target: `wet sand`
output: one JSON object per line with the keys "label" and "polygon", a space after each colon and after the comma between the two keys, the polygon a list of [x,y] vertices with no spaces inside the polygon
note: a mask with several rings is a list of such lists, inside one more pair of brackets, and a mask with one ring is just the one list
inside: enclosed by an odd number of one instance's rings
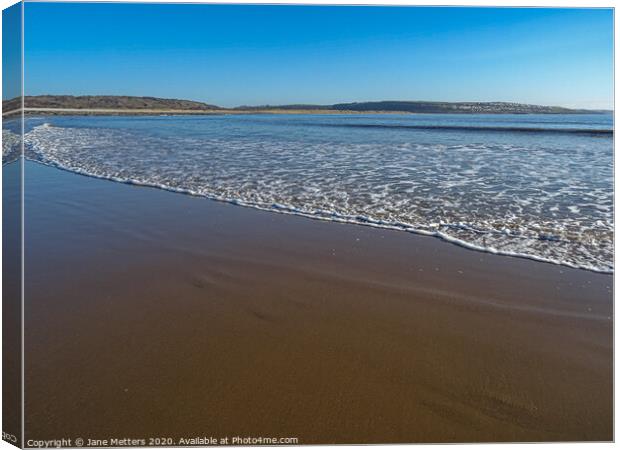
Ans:
{"label": "wet sand", "polygon": [[471,251],[433,238],[361,226],[331,223],[255,210],[162,191],[89,178],[28,162],[26,168],[25,389],[26,439],[189,438],[199,436],[297,437],[300,444],[601,440],[612,440],[612,276],[526,260]]}
{"label": "wet sand", "polygon": [[22,388],[21,357],[22,353],[21,342],[21,209],[20,181],[21,177],[21,162],[17,161],[2,167],[2,186],[3,192],[2,213],[2,277],[2,362],[3,366],[2,377],[2,422],[3,440],[16,445],[21,445],[22,415]]}

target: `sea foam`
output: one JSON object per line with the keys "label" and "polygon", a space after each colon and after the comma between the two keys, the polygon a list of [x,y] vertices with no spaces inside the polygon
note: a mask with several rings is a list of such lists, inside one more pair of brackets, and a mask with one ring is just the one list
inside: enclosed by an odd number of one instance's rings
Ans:
{"label": "sea foam", "polygon": [[[346,222],[432,235],[468,248],[606,272],[613,271],[613,236],[612,139],[573,133],[553,133],[543,137],[535,133],[459,132],[436,129],[398,129],[386,127],[323,127],[331,120],[347,123],[347,117],[330,118],[307,116],[298,119],[250,116],[221,118],[55,118],[53,123],[32,120],[25,137],[26,156],[36,161],[86,175],[127,183],[151,186],[250,207],[332,221]],[[369,123],[393,119],[369,118]],[[316,120],[320,126],[307,125]]]}

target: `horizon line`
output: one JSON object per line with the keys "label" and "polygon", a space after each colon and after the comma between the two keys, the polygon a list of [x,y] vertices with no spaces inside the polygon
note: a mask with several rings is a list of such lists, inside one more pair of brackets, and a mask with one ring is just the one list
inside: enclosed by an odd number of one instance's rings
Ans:
{"label": "horizon line", "polygon": [[150,95],[105,94],[48,94],[24,95],[2,100],[3,103],[13,101],[21,98],[48,97],[72,97],[76,98],[85,97],[113,97],[144,98],[161,100],[180,101],[186,101],[193,102],[215,107],[219,109],[236,109],[247,108],[305,106],[320,107],[326,107],[340,105],[389,102],[404,103],[435,103],[458,104],[499,104],[518,105],[576,110],[605,111],[614,111],[614,106],[601,108],[565,106],[536,103],[531,103],[519,101],[497,100],[460,100],[456,101],[440,100],[397,100],[391,99],[373,100],[341,101],[330,103],[307,103],[303,102],[281,103],[241,104],[234,106],[221,106],[207,101],[184,98],[172,97],[161,97]]}

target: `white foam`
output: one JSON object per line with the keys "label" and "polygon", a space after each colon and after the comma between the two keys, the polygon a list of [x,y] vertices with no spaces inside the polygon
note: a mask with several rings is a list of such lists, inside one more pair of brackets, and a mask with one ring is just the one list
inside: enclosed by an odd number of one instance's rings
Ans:
{"label": "white foam", "polygon": [[22,139],[20,134],[17,134],[12,131],[8,129],[3,128],[2,133],[2,157],[3,165],[9,164],[17,159],[21,153],[21,149]]}
{"label": "white foam", "polygon": [[[213,133],[206,135],[189,135],[183,130],[170,134],[136,131],[130,128],[69,128],[45,125],[35,127],[26,134],[27,155],[30,159],[82,174],[115,181],[159,188],[260,209],[324,220],[361,224],[434,236],[470,249],[526,258],[603,272],[613,272],[613,191],[611,187],[611,152],[594,155],[586,143],[572,148],[569,155],[557,155],[557,148],[501,144],[431,144],[406,141],[388,142],[368,142],[299,138],[261,133],[256,138],[250,133],[221,137]],[[588,167],[591,173],[583,174],[583,167]]]}

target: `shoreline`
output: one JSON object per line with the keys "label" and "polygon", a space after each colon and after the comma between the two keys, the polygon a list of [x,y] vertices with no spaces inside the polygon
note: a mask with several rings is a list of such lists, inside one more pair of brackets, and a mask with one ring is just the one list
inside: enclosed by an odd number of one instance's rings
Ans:
{"label": "shoreline", "polygon": [[[152,109],[94,109],[48,108],[27,108],[23,111],[25,115],[86,115],[107,115],[111,116],[158,115],[168,116],[177,115],[239,115],[262,114],[288,114],[293,115],[310,114],[331,115],[342,114],[349,115],[372,114],[384,114],[388,115],[403,114],[425,114],[423,113],[416,113],[393,111],[358,111],[336,110],[306,110],[302,109],[296,110],[265,109],[255,110],[220,109],[204,110],[184,110]],[[21,113],[21,110],[8,111],[7,114]]]}
{"label": "shoreline", "polygon": [[61,434],[102,440],[126,435],[184,437],[195,435],[298,437],[300,444],[550,441],[612,440],[613,436],[613,325],[612,276],[531,261],[469,251],[439,240],[383,229],[324,222],[247,208],[87,177],[26,161],[26,261],[28,300],[26,307],[26,439],[49,439]]}
{"label": "shoreline", "polygon": [[[305,109],[231,109],[191,110],[159,109],[117,109],[95,108],[91,109],[79,108],[25,108],[23,112],[24,116],[33,115],[77,115],[126,116],[175,115],[234,115],[267,114],[292,115],[314,114],[321,115],[362,115],[366,114],[383,115],[427,115],[452,114],[461,116],[476,115],[544,115],[548,116],[559,115],[577,115],[590,114],[605,115],[613,114],[613,112],[493,112],[471,112],[457,111],[435,112],[423,112],[372,110],[365,111],[351,110]],[[1,113],[4,119],[22,115],[22,108]]]}
{"label": "shoreline", "polygon": [[65,167],[56,163],[39,161],[28,157],[23,158],[28,161],[82,176],[124,184],[155,189],[173,193],[180,194],[262,211],[296,216],[318,221],[339,223],[362,226],[373,228],[390,230],[408,233],[426,237],[431,237],[467,250],[506,257],[522,259],[574,269],[597,273],[613,275],[614,269],[607,270],[601,268],[580,266],[566,262],[548,259],[534,255],[523,254],[514,252],[504,252],[491,248],[483,248],[440,232],[430,232],[416,229],[408,224],[388,223],[371,219],[361,221],[358,216],[344,216],[332,213],[327,217],[302,211],[297,208],[280,205],[273,205],[269,207],[253,204],[236,199],[223,198],[196,193],[190,190],[148,183],[142,183],[129,179],[122,179],[97,175],[83,171]]}

